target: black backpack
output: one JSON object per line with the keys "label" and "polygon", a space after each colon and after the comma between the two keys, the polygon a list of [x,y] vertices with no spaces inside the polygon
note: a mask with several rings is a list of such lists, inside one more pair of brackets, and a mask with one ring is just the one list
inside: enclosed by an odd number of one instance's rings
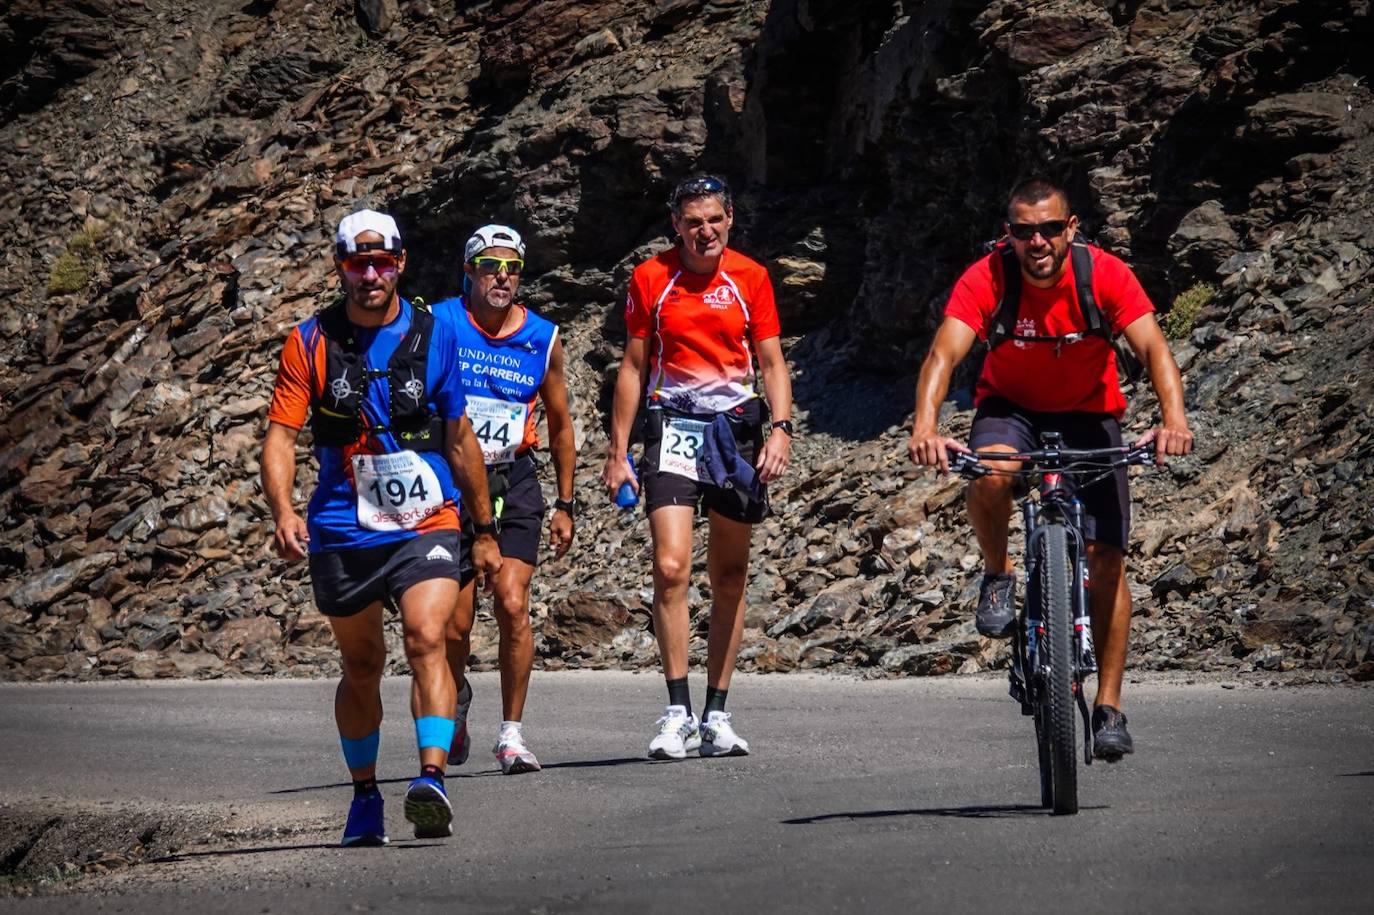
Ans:
{"label": "black backpack", "polygon": [[1085,240],[1076,239],[1070,243],[1070,259],[1076,298],[1085,322],[1085,330],[1061,336],[1019,336],[1014,333],[1019,310],[1023,279],[1019,262],[1010,244],[1000,241],[992,244],[992,253],[1000,258],[1004,289],[987,336],[988,352],[1008,340],[1055,344],[1057,354],[1061,347],[1089,336],[1099,336],[1116,350],[1118,367],[1126,382],[1134,382],[1142,375],[1143,367],[1132,350],[1115,339],[1110,327],[1096,302],[1092,288],[1093,262],[1089,245]]}
{"label": "black backpack", "polygon": [[997,243],[992,251],[1000,257],[1004,290],[987,337],[989,351],[1013,337],[1028,342],[1054,343],[1057,347],[1074,342],[1086,336],[1099,336],[1110,342],[1112,334],[1095,300],[1092,289],[1093,262],[1089,247],[1085,242],[1074,240],[1070,245],[1071,264],[1076,297],[1086,325],[1086,331],[1060,336],[1037,336],[1017,337],[1014,332],[1019,310],[1023,279],[1020,264],[1010,244]]}

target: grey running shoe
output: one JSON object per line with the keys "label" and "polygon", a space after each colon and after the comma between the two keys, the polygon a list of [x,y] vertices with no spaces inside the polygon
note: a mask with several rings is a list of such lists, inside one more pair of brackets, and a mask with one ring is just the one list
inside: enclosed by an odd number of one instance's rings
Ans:
{"label": "grey running shoe", "polygon": [[1015,625],[1015,576],[1011,574],[984,575],[980,589],[979,602],[976,610],[975,625],[978,632],[984,636],[999,639],[1008,637],[1013,633]]}
{"label": "grey running shoe", "polygon": [[448,765],[453,766],[462,765],[469,757],[471,742],[467,727],[467,719],[473,697],[473,691],[466,675],[458,696],[455,718],[455,735],[452,742],[448,758]]}
{"label": "grey running shoe", "polygon": [[1117,763],[1125,754],[1133,753],[1133,742],[1126,726],[1127,722],[1126,715],[1112,706],[1100,705],[1094,708],[1092,717],[1093,739],[1093,754],[1095,758]]}

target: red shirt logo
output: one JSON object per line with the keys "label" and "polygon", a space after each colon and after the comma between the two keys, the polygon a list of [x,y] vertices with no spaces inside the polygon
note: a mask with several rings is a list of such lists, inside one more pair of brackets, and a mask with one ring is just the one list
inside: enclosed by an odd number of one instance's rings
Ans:
{"label": "red shirt logo", "polygon": [[727,285],[722,285],[702,295],[702,301],[714,309],[726,309],[733,303],[735,297],[732,289]]}

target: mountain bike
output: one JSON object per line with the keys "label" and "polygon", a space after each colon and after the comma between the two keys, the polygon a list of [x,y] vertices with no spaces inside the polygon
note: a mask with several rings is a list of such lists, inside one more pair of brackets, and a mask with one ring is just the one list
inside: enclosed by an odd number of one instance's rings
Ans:
{"label": "mountain bike", "polygon": [[[1018,476],[1026,485],[1020,504],[1025,528],[1025,593],[1013,635],[1009,694],[1021,704],[1022,714],[1035,719],[1042,804],[1056,814],[1076,814],[1078,807],[1074,706],[1084,722],[1084,764],[1092,764],[1091,719],[1083,688],[1084,677],[1097,670],[1092,641],[1087,584],[1086,540],[1082,532],[1082,507],[1073,492],[1112,475],[1120,466],[1154,463],[1154,445],[1083,449],[1063,449],[1061,433],[1041,432],[1041,449],[1022,452],[950,452],[950,470],[968,479],[995,474]],[[1008,471],[986,466],[985,461],[1020,461],[1020,470]]]}

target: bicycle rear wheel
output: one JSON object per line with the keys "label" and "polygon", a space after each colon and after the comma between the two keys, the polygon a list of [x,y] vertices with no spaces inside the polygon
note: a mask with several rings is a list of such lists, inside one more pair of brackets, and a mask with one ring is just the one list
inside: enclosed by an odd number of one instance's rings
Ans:
{"label": "bicycle rear wheel", "polygon": [[1073,613],[1068,533],[1062,524],[1048,523],[1039,531],[1037,551],[1037,578],[1045,631],[1039,647],[1044,684],[1040,721],[1043,741],[1042,762],[1048,757],[1052,810],[1054,814],[1075,814],[1078,810],[1077,783],[1077,746],[1075,734],[1074,661]]}

